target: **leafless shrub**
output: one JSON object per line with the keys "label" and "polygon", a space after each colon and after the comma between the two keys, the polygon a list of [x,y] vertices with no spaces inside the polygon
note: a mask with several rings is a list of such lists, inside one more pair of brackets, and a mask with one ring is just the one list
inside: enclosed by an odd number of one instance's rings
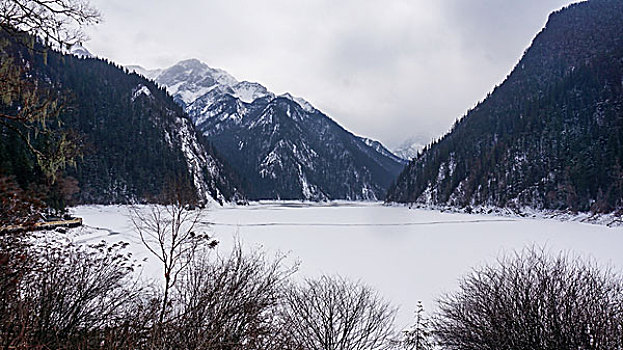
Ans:
{"label": "leafless shrub", "polygon": [[313,350],[370,350],[387,348],[389,340],[393,332],[393,323],[396,311],[390,304],[382,300],[376,292],[370,288],[359,283],[352,282],[339,277],[330,277],[324,276],[317,280],[308,280],[301,286],[294,286],[285,296],[286,300],[282,312],[283,325],[290,337],[289,341],[293,344],[292,349]]}
{"label": "leafless shrub", "polygon": [[98,349],[109,349],[113,350],[124,349],[132,350],[147,349],[153,350],[160,349],[169,349],[162,340],[162,332],[163,328],[159,322],[159,318],[161,307],[161,296],[160,291],[152,286],[138,289],[141,292],[122,308],[119,311],[118,321],[115,326],[104,329],[99,336],[103,339],[102,346]]}
{"label": "leafless shrub", "polygon": [[606,350],[621,349],[623,320],[623,286],[619,277],[608,269],[602,270],[593,262],[588,262],[562,254],[556,257],[551,257],[541,249],[531,248],[514,255],[501,258],[496,265],[485,267],[475,271],[462,280],[459,292],[445,296],[440,301],[440,311],[435,324],[437,338],[443,348],[464,350],[477,349],[534,349],[553,350],[602,349]]}
{"label": "leafless shrub", "polygon": [[[105,340],[102,336],[106,330],[114,329],[119,324],[121,311],[136,297],[136,291],[132,290],[131,275],[133,265],[123,251],[124,245],[120,244],[109,246],[102,243],[86,248],[56,242],[52,244],[38,244],[21,257],[22,269],[13,279],[15,293],[8,295],[0,315],[0,339],[4,348],[87,348],[102,345]],[[8,276],[0,276],[3,280]]]}
{"label": "leafless shrub", "polygon": [[0,176],[0,235],[5,236],[10,235],[9,227],[13,225],[22,225],[26,226],[34,224],[40,217],[45,208],[44,202],[32,191],[26,191],[21,188],[13,176]]}
{"label": "leafless shrub", "polygon": [[262,252],[245,253],[241,245],[237,244],[229,256],[211,259],[206,252],[197,256],[180,280],[174,300],[175,309],[165,324],[169,333],[175,333],[168,336],[170,348],[183,349],[269,349],[275,334],[275,311],[281,300],[280,297],[284,284],[297,267],[286,267],[281,256],[271,261]]}

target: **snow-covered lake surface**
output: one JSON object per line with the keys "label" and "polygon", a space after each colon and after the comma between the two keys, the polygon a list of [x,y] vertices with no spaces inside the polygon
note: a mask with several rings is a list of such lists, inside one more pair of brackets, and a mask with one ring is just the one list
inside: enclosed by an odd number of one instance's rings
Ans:
{"label": "snow-covered lake surface", "polygon": [[[299,260],[301,264],[297,278],[318,276],[322,274],[339,275],[361,280],[374,288],[400,308],[397,326],[405,326],[411,321],[417,300],[422,300],[429,311],[434,309],[436,298],[444,293],[456,291],[460,277],[476,267],[495,262],[496,257],[532,245],[543,246],[554,255],[564,251],[596,259],[601,265],[610,265],[620,272],[623,267],[623,227],[616,228],[573,222],[562,222],[553,220],[445,213],[437,211],[384,206],[380,203],[335,203],[316,205],[291,202],[268,202],[239,207],[211,208],[206,213],[205,221],[219,241],[218,253],[227,253],[237,236],[247,248],[261,247],[270,254],[281,252],[288,253],[290,261]],[[73,209],[73,214],[84,218],[85,227],[74,230],[78,242],[95,242],[103,239],[109,242],[126,241],[137,258],[149,257],[133,228],[127,206],[84,206]],[[145,274],[156,274],[157,266],[152,258],[146,263]]]}

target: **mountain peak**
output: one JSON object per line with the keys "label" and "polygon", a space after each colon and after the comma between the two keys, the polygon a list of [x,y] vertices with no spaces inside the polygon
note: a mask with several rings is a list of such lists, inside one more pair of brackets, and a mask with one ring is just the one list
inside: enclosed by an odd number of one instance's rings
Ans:
{"label": "mountain peak", "polygon": [[211,67],[205,63],[195,58],[183,60],[178,62],[172,66],[162,71],[160,78],[166,79],[168,78],[175,77],[180,78],[195,77],[195,80],[199,80],[207,78],[211,78],[213,81],[222,85],[232,86],[238,83],[238,82],[235,78],[225,71],[221,69]]}
{"label": "mountain peak", "polygon": [[417,156],[418,153],[424,149],[426,145],[430,142],[430,138],[423,135],[419,135],[407,139],[401,144],[397,148],[393,149],[393,153],[403,159],[410,160]]}
{"label": "mountain peak", "polygon": [[71,54],[80,58],[91,58],[95,57],[93,54],[80,43],[71,46],[70,51]]}
{"label": "mountain peak", "polygon": [[155,81],[160,84],[166,86],[167,90],[173,97],[182,102],[187,106],[200,99],[213,103],[220,98],[214,95],[228,94],[247,104],[251,103],[257,99],[269,97],[269,98],[282,97],[295,102],[304,110],[309,113],[313,113],[318,110],[310,103],[302,98],[294,96],[287,92],[281,95],[277,96],[260,83],[247,81],[239,81],[224,70],[212,67],[197,58],[191,58],[180,61],[166,69],[149,70],[137,65],[127,66],[128,69]]}
{"label": "mountain peak", "polygon": [[167,87],[167,90],[176,100],[181,101],[187,106],[199,98],[209,93],[216,88],[221,88],[222,91],[228,91],[239,82],[236,79],[225,71],[221,69],[212,68],[198,59],[193,58],[181,61],[168,68],[161,71],[154,79],[158,83]]}
{"label": "mountain peak", "polygon": [[162,69],[147,69],[139,65],[129,65],[131,66],[126,66],[129,72],[133,72],[137,74],[141,75],[151,80],[154,80],[162,71]]}
{"label": "mountain peak", "polygon": [[212,70],[212,68],[205,63],[195,58],[189,58],[191,59],[186,59],[178,62],[171,67],[171,68],[176,66],[185,68],[185,69],[206,70]]}
{"label": "mountain peak", "polygon": [[234,96],[246,103],[251,103],[259,98],[263,98],[268,96],[274,99],[274,94],[265,87],[259,83],[255,82],[242,81],[231,88],[234,90]]}
{"label": "mountain peak", "polygon": [[297,103],[307,112],[312,113],[318,111],[309,102],[302,98],[293,96],[288,92],[287,92],[283,94],[278,96],[278,97],[282,97],[288,99]]}
{"label": "mountain peak", "polygon": [[177,64],[181,65],[194,66],[206,66],[207,68],[207,64],[204,63],[198,59],[194,58],[190,58],[178,62]]}

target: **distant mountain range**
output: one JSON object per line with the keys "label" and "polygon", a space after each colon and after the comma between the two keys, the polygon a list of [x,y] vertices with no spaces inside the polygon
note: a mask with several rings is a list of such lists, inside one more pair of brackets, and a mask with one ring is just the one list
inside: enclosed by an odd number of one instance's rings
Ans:
{"label": "distant mountain range", "polygon": [[213,68],[195,59],[180,62],[165,70],[147,70],[138,66],[131,66],[127,68],[155,81],[166,89],[176,102],[184,108],[198,129],[227,160],[244,181],[245,194],[251,199],[294,199],[317,200],[335,199],[368,200],[383,199],[387,188],[403,168],[405,161],[393,154],[378,142],[353,135],[305,100],[288,94],[277,96],[259,83],[237,80],[223,70]]}
{"label": "distant mountain range", "polygon": [[545,27],[504,82],[456,124],[448,134],[425,149],[422,155],[411,161],[388,194],[388,202],[419,203],[465,207],[477,206],[524,207],[580,211],[609,212],[623,209],[623,2],[619,0],[590,0],[572,5],[551,15]]}

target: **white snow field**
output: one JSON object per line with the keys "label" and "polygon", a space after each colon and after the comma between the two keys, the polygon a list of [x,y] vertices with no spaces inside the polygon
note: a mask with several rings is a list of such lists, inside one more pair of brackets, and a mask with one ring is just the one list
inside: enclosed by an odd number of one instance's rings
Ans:
{"label": "white snow field", "polygon": [[[322,274],[339,275],[360,280],[374,288],[401,309],[396,322],[398,327],[407,326],[411,321],[417,300],[422,300],[428,311],[434,310],[436,298],[446,292],[456,291],[460,277],[482,264],[495,262],[496,257],[529,246],[545,247],[547,251],[556,254],[563,250],[580,256],[594,258],[599,264],[610,266],[619,272],[623,266],[623,227],[614,228],[575,222],[563,222],[555,220],[461,214],[383,205],[382,203],[339,203],[311,204],[296,202],[262,202],[240,207],[218,207],[207,210],[205,221],[220,243],[217,249],[219,254],[227,253],[236,237],[248,248],[260,247],[270,254],[287,253],[289,262],[299,259],[301,266],[296,278],[316,277]],[[83,218],[86,226],[73,230],[77,242],[96,242],[103,239],[109,242],[126,241],[137,259],[147,258],[143,273],[147,276],[158,276],[159,267],[154,259],[149,257],[131,223],[128,206],[81,206],[73,209],[73,214]]]}

